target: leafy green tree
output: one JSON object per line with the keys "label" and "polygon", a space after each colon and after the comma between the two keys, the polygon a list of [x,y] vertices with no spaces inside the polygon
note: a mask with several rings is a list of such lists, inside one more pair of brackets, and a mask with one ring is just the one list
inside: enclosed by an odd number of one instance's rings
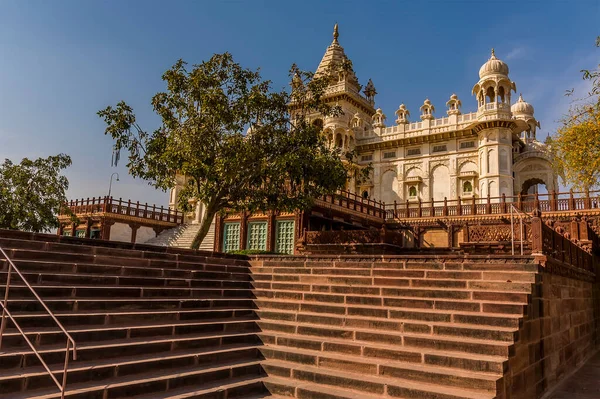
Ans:
{"label": "leafy green tree", "polygon": [[7,159],[0,166],[0,228],[22,230],[36,232],[44,232],[59,226],[57,216],[62,207],[67,201],[65,193],[69,185],[67,178],[60,172],[71,165],[71,158],[63,153],[55,156],[33,160],[24,157],[20,164],[15,164]]}
{"label": "leafy green tree", "polygon": [[[569,185],[579,190],[589,190],[599,185],[600,179],[600,64],[596,70],[581,70],[583,79],[591,81],[591,89],[585,96],[574,101],[568,113],[562,120],[556,135],[547,140],[553,155],[555,169],[565,185]],[[596,40],[596,46],[600,48],[600,35]],[[573,90],[569,90],[566,95],[573,96]]]}
{"label": "leafy green tree", "polygon": [[[294,65],[291,69],[292,91],[272,91],[270,81],[261,79],[260,72],[242,68],[228,53],[214,55],[211,59],[189,69],[181,59],[161,76],[166,85],[166,91],[157,93],[152,99],[153,108],[163,122],[153,133],[146,132],[138,123],[132,108],[123,101],[97,112],[107,125],[105,132],[115,140],[115,151],[128,150],[128,168],[131,175],[148,181],[150,185],[165,191],[174,186],[176,173],[186,176],[186,184],[178,197],[179,208],[190,210],[190,199],[196,198],[206,205],[206,213],[192,247],[197,249],[208,232],[213,217],[219,212],[227,209],[236,210],[264,211],[274,209],[288,211],[309,208],[314,198],[325,193],[330,193],[344,186],[348,178],[346,164],[352,164],[353,154],[344,154],[327,146],[321,133],[321,127],[310,122],[314,114],[330,115],[341,112],[339,108],[330,106],[321,100],[328,83],[328,78],[319,78],[300,70]],[[344,164],[339,156],[346,158]]]}

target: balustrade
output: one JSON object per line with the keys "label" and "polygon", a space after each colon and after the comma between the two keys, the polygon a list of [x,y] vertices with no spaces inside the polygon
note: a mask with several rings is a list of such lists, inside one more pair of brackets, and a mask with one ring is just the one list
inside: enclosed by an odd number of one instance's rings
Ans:
{"label": "balustrade", "polygon": [[90,198],[72,201],[65,204],[65,209],[61,210],[60,216],[68,216],[67,208],[72,214],[79,215],[92,215],[102,213],[123,215],[140,218],[179,224],[183,224],[183,213],[169,208],[159,207],[146,203],[142,204],[138,201],[133,203],[131,200],[125,201],[120,198],[118,200],[111,197],[94,197]]}

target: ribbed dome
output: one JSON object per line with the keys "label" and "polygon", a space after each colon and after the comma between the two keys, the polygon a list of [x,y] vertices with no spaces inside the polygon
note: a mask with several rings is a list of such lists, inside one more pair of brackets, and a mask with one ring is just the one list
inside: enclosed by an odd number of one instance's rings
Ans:
{"label": "ribbed dome", "polygon": [[496,58],[495,53],[493,48],[492,50],[491,57],[486,63],[481,66],[479,73],[479,77],[482,78],[489,75],[495,74],[499,74],[503,75],[508,76],[509,70],[508,65],[502,61]]}
{"label": "ribbed dome", "polygon": [[533,116],[534,114],[534,107],[530,104],[524,101],[521,94],[520,95],[517,102],[511,106],[511,112],[513,113],[524,114]]}

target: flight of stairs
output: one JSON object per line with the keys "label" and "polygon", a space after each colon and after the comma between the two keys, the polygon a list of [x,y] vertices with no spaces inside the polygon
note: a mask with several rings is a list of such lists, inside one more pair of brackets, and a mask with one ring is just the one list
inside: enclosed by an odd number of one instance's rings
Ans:
{"label": "flight of stairs", "polygon": [[[261,365],[260,343],[252,296],[247,261],[228,257],[207,256],[199,252],[135,245],[145,250],[120,249],[128,245],[74,239],[65,241],[92,245],[77,245],[47,242],[60,239],[54,235],[32,241],[14,233],[0,232],[0,245],[78,344],[78,358],[69,364],[66,397],[71,399],[150,398],[253,398],[266,395],[262,381],[264,374]],[[0,398],[21,399],[59,398],[61,394],[10,321],[0,351]],[[17,275],[13,272],[9,300],[9,309],[61,382],[66,339]],[[7,273],[7,262],[0,255],[0,295],[3,299]]]}
{"label": "flight of stairs", "polygon": [[[183,224],[174,228],[164,231],[156,237],[151,239],[144,243],[148,245],[165,246],[180,248],[190,248],[196,235],[200,228],[200,223],[189,223],[187,224]],[[214,247],[215,233],[215,221],[213,220],[208,232],[199,248],[200,250],[213,251]]]}
{"label": "flight of stairs", "polygon": [[[520,327],[531,310],[531,296],[539,281],[539,265],[529,256],[443,254],[394,256],[258,256],[251,259],[172,248],[0,231],[0,244],[78,343],[78,359],[69,363],[67,399],[160,398],[251,399],[377,399],[391,398],[420,399],[515,399],[504,392],[511,363],[524,364],[514,357]],[[21,399],[60,398],[59,392],[10,322],[0,354],[0,398]],[[65,338],[14,273],[8,307],[60,379],[63,366]],[[0,256],[0,298],[4,298],[7,264]]]}
{"label": "flight of stairs", "polygon": [[269,377],[265,379],[266,387],[274,394],[301,399],[368,399],[372,398],[469,399],[505,398],[503,377],[528,305],[539,267],[531,257],[442,255],[434,258],[423,256],[398,256],[380,260],[351,257],[255,258],[252,268],[261,338],[265,346],[260,349],[267,360],[261,364]]}

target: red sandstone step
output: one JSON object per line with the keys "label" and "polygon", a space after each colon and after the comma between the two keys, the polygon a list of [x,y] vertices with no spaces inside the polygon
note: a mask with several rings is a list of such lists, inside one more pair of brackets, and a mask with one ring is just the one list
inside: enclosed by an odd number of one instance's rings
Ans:
{"label": "red sandstone step", "polygon": [[392,289],[375,287],[367,289],[352,287],[341,287],[330,286],[330,292],[296,290],[298,287],[256,288],[251,291],[258,297],[266,296],[281,299],[293,299],[297,300],[370,305],[375,306],[381,306],[384,302],[392,303],[396,300],[421,300],[454,302],[459,301],[465,302],[469,301],[504,302],[509,302],[524,305],[529,303],[531,294],[518,292],[479,291],[436,289],[425,290],[414,288]]}
{"label": "red sandstone step", "polygon": [[[175,336],[162,336],[131,338],[123,338],[92,342],[86,342],[78,346],[78,361],[95,360],[106,358],[113,358],[117,356],[125,356],[138,355],[144,353],[153,353],[168,352],[178,349],[187,349],[207,347],[216,347],[220,345],[237,344],[255,344],[259,342],[255,331],[227,332],[213,332],[189,334]],[[29,348],[5,348],[0,354],[0,368],[5,369],[32,364],[37,366],[39,363],[37,358]],[[36,348],[48,363],[62,364],[64,357],[65,343]]]}
{"label": "red sandstone step", "polygon": [[[469,309],[463,310],[459,305],[457,309],[444,308],[439,309],[399,306],[395,306],[391,301],[389,306],[382,301],[376,306],[350,303],[326,302],[322,303],[306,302],[300,300],[261,298],[254,301],[260,310],[284,310],[298,312],[328,313],[333,315],[366,316],[390,319],[398,318],[402,319],[435,321],[444,322],[457,322],[465,317],[481,317],[482,321],[489,320],[490,325],[510,327],[519,327],[519,320],[523,318],[522,314],[495,312],[484,312]],[[476,323],[480,325],[489,323]]]}
{"label": "red sandstone step", "polygon": [[[27,233],[3,230],[0,239],[0,246],[6,249],[32,250],[61,253],[73,253],[83,255],[92,255],[105,257],[116,256],[132,258],[192,262],[202,262],[208,260],[214,264],[231,265],[248,265],[248,261],[244,257],[220,253],[150,246],[137,244],[133,249],[126,243],[122,244],[117,242],[77,240],[73,243],[57,242],[60,238],[55,236],[37,237],[33,241]],[[12,238],[7,236],[13,234]]]}
{"label": "red sandstone step", "polygon": [[[65,397],[72,399],[84,399],[102,397],[107,399],[129,397],[146,392],[161,392],[187,385],[192,385],[207,381],[215,382],[221,380],[226,383],[231,378],[249,377],[251,375],[255,377],[261,376],[261,368],[259,360],[239,362],[212,366],[202,366],[186,367],[167,373],[162,372],[146,373],[142,375],[136,375],[111,378],[109,383],[105,381],[69,384]],[[51,399],[60,398],[60,394],[54,389],[43,389],[39,390],[33,390],[11,395],[11,399]]]}
{"label": "red sandstone step", "polygon": [[368,344],[372,342],[390,344],[401,346],[420,347],[448,351],[462,351],[470,353],[498,356],[508,356],[515,344],[502,341],[495,341],[471,338],[446,336],[436,336],[405,332],[401,333],[388,331],[373,331],[373,329],[356,327],[350,328],[344,328],[336,326],[327,326],[304,323],[279,321],[274,322],[270,321],[260,320],[258,324],[263,331],[290,334],[301,336],[319,337],[323,339],[344,339],[354,341],[362,341]]}
{"label": "red sandstone step", "polygon": [[[104,379],[108,376],[117,377],[129,375],[152,370],[163,370],[202,364],[211,364],[238,359],[242,361],[258,357],[258,351],[259,345],[236,344],[222,346],[217,349],[209,348],[190,349],[154,354],[143,354],[136,356],[132,356],[71,362],[68,372],[68,380],[70,384]],[[12,370],[4,370],[0,376],[0,394],[6,394],[20,391],[24,380],[29,389],[34,387],[41,388],[47,386],[52,386],[52,382],[48,376],[46,370],[41,366]],[[62,377],[63,364],[52,364],[49,369],[56,375]]]}
{"label": "red sandstone step", "polygon": [[272,392],[286,396],[293,396],[299,399],[317,398],[370,399],[381,398],[384,393],[391,397],[404,398],[416,398],[423,399],[427,398],[446,399],[492,399],[496,394],[483,391],[446,387],[403,379],[390,377],[366,376],[361,374],[331,370],[276,360],[268,360],[262,363],[269,376],[264,380],[267,388]]}
{"label": "red sandstone step", "polygon": [[337,309],[333,306],[351,305],[356,307],[365,306],[371,308],[384,306],[417,309],[459,310],[462,311],[498,313],[523,315],[527,307],[526,303],[464,299],[435,299],[404,297],[385,297],[372,295],[366,296],[339,296],[332,294],[322,294],[330,296],[320,296],[322,304],[315,304],[315,295],[301,292],[262,290],[252,290],[257,298],[254,302],[260,306],[272,307],[281,302],[281,309],[298,311],[318,307],[327,307],[334,313],[340,314],[345,313],[345,308]]}
{"label": "red sandstone step", "polygon": [[[235,288],[250,289],[251,285],[250,281],[245,281],[232,279],[214,278],[196,278],[192,279],[161,277],[123,276],[119,275],[103,274],[87,274],[69,273],[49,272],[42,273],[32,272],[22,272],[22,274],[30,284],[39,284],[82,285],[95,284],[100,285],[162,287],[195,287],[199,288],[204,287]],[[0,272],[0,284],[6,284],[7,272]]]}
{"label": "red sandstone step", "polygon": [[304,291],[309,291],[330,292],[336,287],[339,289],[347,289],[348,287],[378,290],[382,292],[385,290],[391,291],[396,290],[426,290],[424,292],[444,290],[460,293],[468,293],[474,290],[488,290],[519,293],[530,293],[534,283],[528,283],[496,281],[479,281],[459,282],[448,283],[453,280],[440,280],[438,281],[426,279],[419,280],[391,279],[386,283],[382,281],[368,283],[355,281],[356,279],[336,278],[323,281],[298,282],[294,281],[277,282],[275,281],[255,281],[251,284],[257,289],[274,289]]}
{"label": "red sandstone step", "polygon": [[394,361],[389,359],[382,359],[352,356],[354,355],[333,353],[304,349],[266,345],[259,349],[268,361],[276,360],[305,365],[326,369],[356,373],[366,376],[383,376],[436,384],[457,388],[463,388],[496,392],[498,380],[502,379],[502,374],[486,373],[447,368],[436,366]]}
{"label": "red sandstone step", "polygon": [[[174,311],[181,309],[225,309],[229,308],[252,309],[255,307],[252,298],[201,298],[179,297],[143,298],[119,297],[109,297],[69,298],[44,298],[44,303],[53,311],[72,311],[115,310],[171,309]],[[16,299],[12,298],[8,300],[10,308],[15,315],[20,311],[44,311],[37,299],[25,298]]]}
{"label": "red sandstone step", "polygon": [[258,377],[250,376],[251,377],[230,378],[226,383],[222,382],[206,382],[202,384],[202,389],[190,387],[172,390],[165,392],[156,392],[146,395],[140,395],[132,396],[131,399],[189,399],[193,398],[198,399],[229,399],[233,398],[242,399],[259,399],[263,398],[282,399],[283,397],[269,394],[264,385],[263,381],[265,377],[257,376]]}
{"label": "red sandstone step", "polygon": [[[52,271],[53,272],[70,272],[82,274],[91,273],[111,273],[117,275],[138,275],[160,277],[187,278],[204,278],[211,275],[218,275],[222,277],[239,277],[248,280],[249,268],[240,266],[233,266],[213,265],[213,267],[208,267],[211,265],[201,265],[190,263],[188,268],[164,267],[130,266],[116,265],[96,263],[83,263],[79,262],[75,263],[34,260],[14,260],[14,262],[21,271],[42,272]],[[7,271],[7,261],[4,259],[0,259],[0,270]]]}
{"label": "red sandstone step", "polygon": [[[159,268],[174,268],[188,270],[227,271],[228,263],[216,258],[200,258],[196,261],[195,259],[184,259],[178,255],[174,260],[120,256],[110,256],[87,254],[82,254],[75,252],[58,252],[37,250],[21,249],[8,249],[7,253],[10,259],[16,263],[24,260],[28,261],[32,260],[39,261],[93,264],[97,263],[105,265]],[[238,266],[247,267],[244,260],[239,262],[233,262],[233,265]]]}
{"label": "red sandstone step", "polygon": [[458,271],[454,270],[444,271],[414,270],[366,269],[332,268],[302,268],[298,269],[284,268],[252,268],[251,276],[256,281],[298,281],[302,282],[306,281],[317,276],[328,278],[346,276],[365,280],[369,277],[378,278],[382,277],[389,278],[414,279],[424,279],[422,278],[442,280],[447,279],[464,281],[475,280],[484,280],[536,282],[536,272],[524,271]]}
{"label": "red sandstone step", "polygon": [[464,337],[497,341],[514,342],[518,332],[517,328],[498,327],[481,324],[462,324],[458,322],[449,322],[400,318],[381,319],[358,316],[336,316],[310,312],[296,313],[256,310],[260,320],[273,321],[283,321],[305,323],[327,326],[329,325],[350,328],[358,327],[363,328],[369,328],[375,331],[389,331]]}
{"label": "red sandstone step", "polygon": [[[224,297],[235,298],[250,298],[252,295],[250,289],[223,289],[218,287],[212,288],[200,287],[156,287],[122,286],[101,286],[92,284],[86,285],[80,284],[76,285],[68,284],[40,284],[34,283],[30,285],[42,298],[71,297],[75,298],[98,297],[113,297],[117,296],[124,297],[153,297],[174,296],[200,298],[220,298]],[[31,292],[24,284],[20,283],[11,284],[10,293],[11,298],[20,297],[31,297]],[[4,288],[0,292],[3,296]]]}
{"label": "red sandstone step", "polygon": [[308,296],[312,301],[304,299],[305,294],[291,295],[286,291],[281,293],[270,291],[262,291],[254,290],[256,297],[255,302],[259,307],[283,309],[297,311],[319,309],[323,312],[338,314],[347,314],[351,308],[359,309],[364,308],[372,309],[375,313],[380,312],[382,307],[387,308],[407,308],[415,310],[424,309],[449,311],[478,312],[510,314],[522,316],[526,310],[527,305],[510,302],[497,301],[451,300],[439,300],[412,298],[369,296],[364,297],[346,296],[341,302],[335,297],[327,296],[316,302],[314,296]]}
{"label": "red sandstone step", "polygon": [[[70,334],[77,343],[82,344],[91,341],[118,339],[159,336],[177,336],[197,333],[216,332],[239,332],[243,331],[252,332],[258,331],[256,324],[257,316],[251,315],[246,317],[231,319],[219,319],[196,321],[178,321],[164,322],[156,321],[106,325],[87,325],[65,326]],[[56,327],[32,327],[28,328],[21,326],[24,332],[42,348],[48,344],[54,344],[65,340],[64,333]],[[26,343],[19,332],[13,328],[8,328],[5,333],[6,344],[12,347],[22,346],[26,347]]]}
{"label": "red sandstone step", "polygon": [[508,358],[501,356],[494,356],[478,354],[464,353],[453,351],[445,351],[425,348],[405,347],[394,345],[388,345],[376,342],[369,343],[367,347],[364,342],[355,342],[347,340],[328,338],[326,342],[317,337],[303,336],[267,331],[262,331],[258,334],[264,344],[303,349],[308,349],[330,353],[345,354],[369,358],[386,359],[397,361],[453,368],[483,372],[502,373],[508,365]]}

